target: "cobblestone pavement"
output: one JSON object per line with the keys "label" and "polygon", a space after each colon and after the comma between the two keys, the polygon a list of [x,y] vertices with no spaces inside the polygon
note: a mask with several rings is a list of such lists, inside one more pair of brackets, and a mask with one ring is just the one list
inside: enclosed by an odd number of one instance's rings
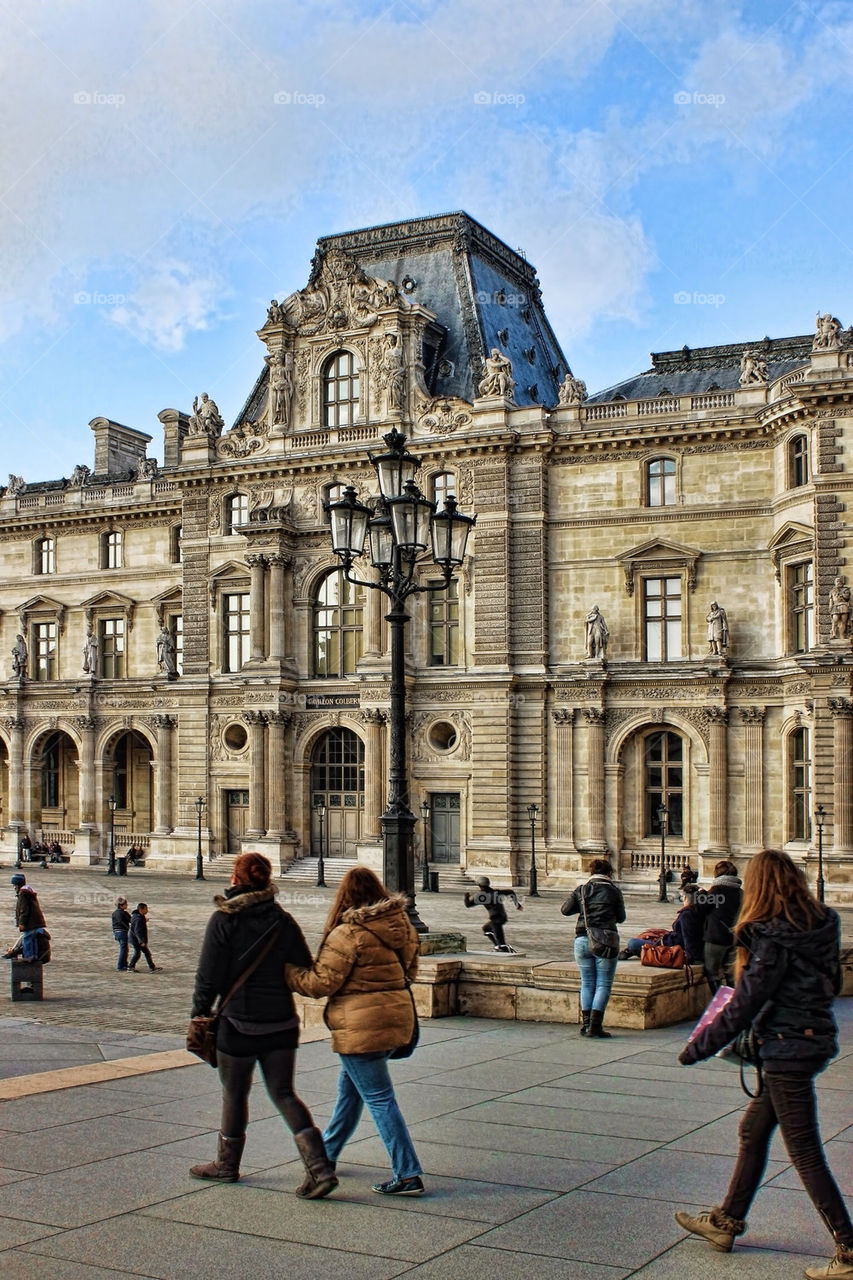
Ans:
{"label": "cobblestone pavement", "polygon": [[[48,1023],[120,1031],[181,1033],[185,1030],[197,958],[205,925],[213,907],[213,896],[226,888],[225,868],[206,870],[207,880],[139,869],[122,878],[107,876],[103,869],[62,866],[24,868],[43,905],[52,941],[53,960],[44,972],[45,1001],[10,1005],[7,975],[0,977],[0,1007]],[[536,900],[520,896],[525,906],[521,912],[511,910],[506,936],[519,951],[543,960],[570,959],[575,922],[560,916],[561,894],[548,892]],[[148,902],[150,946],[156,963],[163,966],[162,973],[150,973],[142,961],[138,973],[118,973],[115,967],[117,950],[109,919],[119,892],[127,897],[131,911],[138,901]],[[460,890],[418,895],[420,915],[432,930],[457,930],[467,935],[469,951],[490,949],[480,930],[486,914],[481,908],[465,909]],[[316,948],[335,889],[288,885],[286,878],[279,882],[281,904],[297,918],[312,948]],[[624,939],[644,927],[670,925],[678,904],[661,904],[649,897],[627,899],[628,919],[621,931]],[[14,892],[9,882],[13,867],[1,867],[0,880],[0,941],[11,942],[14,938]]]}

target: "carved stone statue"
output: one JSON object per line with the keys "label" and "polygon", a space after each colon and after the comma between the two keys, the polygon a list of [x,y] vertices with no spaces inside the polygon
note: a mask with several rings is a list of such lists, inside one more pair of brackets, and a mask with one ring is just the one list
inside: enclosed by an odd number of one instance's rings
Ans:
{"label": "carved stone statue", "polygon": [[741,371],[739,380],[740,386],[763,384],[768,381],[769,375],[766,359],[754,351],[746,350],[741,357]]}
{"label": "carved stone statue", "polygon": [[23,477],[10,473],[6,490],[7,496],[15,496],[21,493],[26,486]]}
{"label": "carved stone statue", "polygon": [[137,461],[135,471],[136,479],[141,480],[148,480],[156,478],[157,472],[157,465],[156,460],[145,457],[140,457]]}
{"label": "carved stone statue", "polygon": [[587,398],[587,388],[585,382],[574,377],[569,370],[560,388],[558,402],[560,406],[573,406],[582,404]]}
{"label": "carved stone statue", "polygon": [[281,425],[285,427],[289,426],[290,408],[293,392],[293,380],[289,356],[282,351],[266,357],[269,369],[271,425]]}
{"label": "carved stone statue", "polygon": [[277,324],[284,322],[284,313],[283,308],[277,299],[273,298],[268,308],[267,319],[267,323]]}
{"label": "carved stone statue", "polygon": [[158,668],[171,678],[177,674],[176,649],[174,639],[168,628],[164,625],[157,638],[156,645]]}
{"label": "carved stone statue", "polygon": [[830,639],[846,639],[850,637],[851,631],[851,590],[842,576],[836,576],[833,588],[829,595],[829,606],[831,618],[831,624]]}
{"label": "carved stone statue", "polygon": [[20,633],[16,636],[16,640],[11,652],[12,670],[13,675],[20,678],[26,678],[28,674],[28,649],[24,636]]}
{"label": "carved stone statue", "polygon": [[585,621],[585,649],[587,657],[594,658],[605,658],[609,634],[603,615],[600,613],[599,606],[595,605],[587,615]]}
{"label": "carved stone statue", "polygon": [[498,348],[492,347],[489,357],[484,360],[484,375],[478,386],[478,392],[481,397],[499,397],[507,399],[511,399],[514,387],[514,380],[512,376],[512,364],[509,358],[503,355]]}
{"label": "carved stone statue", "polygon": [[82,653],[82,667],[83,673],[95,677],[98,673],[99,639],[94,630],[90,625],[85,638]]}
{"label": "carved stone statue", "polygon": [[387,406],[389,411],[402,410],[404,402],[405,384],[406,373],[404,363],[404,354],[396,334],[387,334],[385,341],[385,351],[383,357],[383,371],[387,397]]}
{"label": "carved stone statue", "polygon": [[828,350],[838,350],[841,346],[841,325],[839,320],[828,313],[822,314],[817,312],[816,321],[816,332],[813,342],[813,351]]}
{"label": "carved stone statue", "polygon": [[716,655],[721,656],[725,654],[728,646],[729,636],[726,611],[715,601],[711,605],[706,618],[708,625],[707,635],[709,644],[709,652]]}
{"label": "carved stone statue", "polygon": [[69,483],[70,487],[74,488],[84,486],[88,481],[91,471],[89,467],[84,464],[77,464],[73,469]]}
{"label": "carved stone statue", "polygon": [[224,421],[219,412],[216,402],[205,392],[200,397],[195,397],[193,403],[193,412],[189,420],[189,435],[206,435],[210,438],[215,439],[219,437],[224,426]]}

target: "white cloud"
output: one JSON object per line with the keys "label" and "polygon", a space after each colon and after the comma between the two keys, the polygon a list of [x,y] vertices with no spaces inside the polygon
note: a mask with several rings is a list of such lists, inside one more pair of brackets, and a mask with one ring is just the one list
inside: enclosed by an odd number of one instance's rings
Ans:
{"label": "white cloud", "polygon": [[160,351],[174,353],[183,350],[187,335],[208,329],[218,313],[222,298],[222,281],[212,277],[197,277],[188,263],[166,262],[143,279],[125,304],[117,305],[108,312],[110,320]]}

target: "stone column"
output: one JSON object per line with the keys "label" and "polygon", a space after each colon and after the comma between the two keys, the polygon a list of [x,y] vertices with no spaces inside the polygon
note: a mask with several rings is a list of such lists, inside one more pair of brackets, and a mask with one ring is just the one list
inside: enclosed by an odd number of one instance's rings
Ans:
{"label": "stone column", "polygon": [[244,712],[244,718],[248,726],[249,734],[250,778],[249,805],[249,826],[245,834],[251,837],[263,836],[266,830],[265,823],[266,800],[265,771],[265,731],[266,717],[264,713],[256,711]]}
{"label": "stone column", "polygon": [[604,762],[605,740],[605,714],[602,708],[592,707],[583,709],[588,725],[588,847],[591,851],[602,852],[606,849],[605,826],[605,779]]}
{"label": "stone column", "polygon": [[250,620],[251,662],[263,662],[265,658],[265,577],[266,560],[262,555],[250,554],[245,559],[251,570]]}
{"label": "stone column", "polygon": [[24,720],[18,717],[10,717],[6,722],[10,735],[9,772],[9,825],[18,828],[24,824],[25,810],[23,755]]}
{"label": "stone column", "polygon": [[290,713],[278,711],[267,714],[267,721],[269,725],[269,822],[268,835],[281,839],[285,835],[288,827],[287,816],[288,783],[285,765],[285,731],[291,719]]}
{"label": "stone column", "polygon": [[367,598],[365,606],[364,650],[362,656],[376,658],[381,657],[382,651],[381,625],[382,621],[382,607],[388,600],[380,590],[367,590]]}
{"label": "stone column", "polygon": [[764,707],[741,708],[741,716],[744,728],[744,820],[743,837],[745,846],[757,852],[764,848],[764,825],[763,802],[764,779],[763,744],[763,727],[766,711]]}
{"label": "stone column", "polygon": [[723,854],[728,853],[728,824],[727,739],[728,711],[721,707],[707,707],[706,713],[709,730],[709,850]]}
{"label": "stone column", "polygon": [[173,740],[173,730],[176,724],[175,718],[169,715],[159,715],[155,717],[158,734],[158,756],[156,764],[156,795],[155,834],[169,834],[173,828],[172,818]]}
{"label": "stone column", "polygon": [[830,698],[829,705],[833,718],[834,789],[833,800],[833,856],[849,856],[853,850],[853,702],[845,698]]}
{"label": "stone column", "polygon": [[270,622],[270,649],[269,656],[271,660],[281,662],[288,656],[285,601],[285,568],[290,563],[287,557],[273,553],[268,559],[270,570],[270,590],[269,594]]}
{"label": "stone column", "polygon": [[557,842],[570,842],[573,837],[573,817],[572,758],[574,710],[569,708],[556,708],[551,712],[555,727],[555,747],[550,779],[552,791],[549,801],[551,809],[549,824]]}
{"label": "stone column", "polygon": [[95,825],[95,742],[96,720],[88,716],[79,716],[76,723],[80,730],[82,742],[80,756],[79,781],[79,822],[81,827]]}
{"label": "stone column", "polygon": [[378,709],[368,709],[362,712],[362,719],[366,726],[365,772],[366,787],[364,819],[364,835],[366,839],[378,839],[380,834],[380,817],[385,808],[383,786],[385,753],[384,746],[384,726],[387,720],[386,712]]}

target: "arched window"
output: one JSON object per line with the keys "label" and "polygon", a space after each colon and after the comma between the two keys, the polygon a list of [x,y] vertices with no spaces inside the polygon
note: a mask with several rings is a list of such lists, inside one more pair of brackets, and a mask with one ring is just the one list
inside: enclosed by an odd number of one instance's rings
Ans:
{"label": "arched window", "polygon": [[788,442],[788,487],[800,487],[809,483],[808,438],[804,435],[797,435]]}
{"label": "arched window", "polygon": [[241,532],[240,526],[248,523],[248,498],[246,494],[239,493],[228,496],[225,503],[224,524],[224,533],[229,536]]}
{"label": "arched window", "polygon": [[44,575],[56,573],[56,543],[53,537],[46,536],[36,540],[34,547],[33,568],[34,573]]}
{"label": "arched window", "polygon": [[432,498],[436,503],[439,510],[443,509],[447,497],[451,496],[456,497],[456,476],[451,472],[442,472],[434,475],[432,486]]}
{"label": "arched window", "polygon": [[658,810],[663,803],[667,809],[667,834],[681,839],[683,831],[684,742],[680,735],[669,731],[652,733],[645,739],[645,836],[652,837],[660,834]]}
{"label": "arched window", "polygon": [[335,353],[326,361],[323,370],[323,407],[324,425],[331,427],[345,426],[357,421],[359,406],[359,372],[357,359],[351,352],[342,350]]}
{"label": "arched window", "polygon": [[114,569],[123,567],[123,533],[118,530],[110,530],[100,535],[100,569]]}
{"label": "arched window", "polygon": [[315,676],[333,678],[354,673],[362,652],[362,637],[364,589],[347,581],[342,570],[334,570],[323,579],[316,597],[314,625],[315,649]]}
{"label": "arched window", "polygon": [[810,804],[811,790],[811,757],[810,734],[807,728],[799,727],[789,737],[789,827],[788,836],[789,840],[808,840],[811,836]]}
{"label": "arched window", "polygon": [[676,463],[671,459],[660,458],[649,461],[646,468],[646,483],[647,505],[651,507],[661,507],[675,504],[676,500],[675,478],[676,474]]}

